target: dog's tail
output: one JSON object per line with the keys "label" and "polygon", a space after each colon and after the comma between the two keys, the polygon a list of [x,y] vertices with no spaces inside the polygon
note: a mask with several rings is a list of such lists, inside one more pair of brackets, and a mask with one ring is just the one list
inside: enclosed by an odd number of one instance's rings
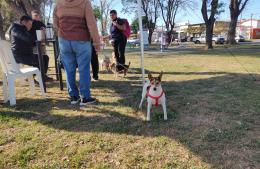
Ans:
{"label": "dog's tail", "polygon": [[129,68],[131,64],[131,62],[129,62],[128,67]]}

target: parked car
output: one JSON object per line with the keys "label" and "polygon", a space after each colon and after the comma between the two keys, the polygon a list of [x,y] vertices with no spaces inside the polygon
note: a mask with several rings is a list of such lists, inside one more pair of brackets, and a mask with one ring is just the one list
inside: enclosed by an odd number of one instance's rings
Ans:
{"label": "parked car", "polygon": [[235,39],[237,43],[240,42],[244,42],[245,40],[245,38],[241,35],[237,35],[235,38]]}
{"label": "parked car", "polygon": [[206,37],[205,36],[201,36],[199,37],[194,37],[193,40],[194,43],[197,44],[205,43],[206,41]]}
{"label": "parked car", "polygon": [[135,46],[140,45],[140,40],[138,39],[129,39],[128,41],[127,39],[127,44],[130,46]]}
{"label": "parked car", "polygon": [[[193,42],[196,44],[206,43],[206,36],[201,36],[197,38],[195,37],[193,38]],[[213,36],[212,39],[213,43],[218,44],[224,44],[225,40],[225,38],[216,36]]]}
{"label": "parked car", "polygon": [[221,37],[213,37],[213,42],[215,42],[215,44],[224,44],[225,42],[225,38]]}

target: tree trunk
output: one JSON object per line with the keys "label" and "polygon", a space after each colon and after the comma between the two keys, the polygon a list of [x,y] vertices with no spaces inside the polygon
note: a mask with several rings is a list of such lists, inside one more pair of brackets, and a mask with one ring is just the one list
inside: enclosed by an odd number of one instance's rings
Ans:
{"label": "tree trunk", "polygon": [[213,49],[212,41],[213,33],[214,25],[214,21],[212,25],[212,23],[207,24],[206,29],[206,44],[205,49]]}
{"label": "tree trunk", "polygon": [[[3,25],[4,25],[3,21],[3,17],[1,13],[1,10],[0,13],[0,39],[5,39],[4,33],[5,34]],[[1,4],[0,6],[0,11],[1,9]]]}
{"label": "tree trunk", "polygon": [[166,29],[168,30],[167,33],[166,37],[167,36],[166,42],[168,43],[169,47],[170,46],[172,42],[173,38],[173,34],[174,30],[173,32],[174,26],[174,24],[172,24],[171,26],[170,24],[170,29]]}
{"label": "tree trunk", "polygon": [[236,34],[236,29],[238,18],[238,16],[234,16],[236,17],[232,17],[231,20],[229,27],[228,35],[227,39],[227,43],[232,45],[235,44],[236,44],[235,38]]}
{"label": "tree trunk", "polygon": [[153,44],[152,43],[152,37],[154,30],[155,29],[149,29],[149,33],[148,38],[149,45]]}
{"label": "tree trunk", "polygon": [[205,49],[213,49],[212,41],[214,26],[215,20],[216,22],[215,16],[217,12],[218,6],[218,0],[212,0],[211,5],[211,10],[210,15],[208,18],[208,13],[207,2],[209,1],[205,0],[202,0],[202,7],[201,9],[202,15],[206,25],[206,44]]}
{"label": "tree trunk", "polygon": [[238,18],[241,13],[245,8],[246,5],[248,4],[249,0],[243,0],[245,1],[239,0],[240,1],[236,0],[231,0],[230,3],[229,10],[230,8],[230,14],[231,20],[229,28],[228,35],[227,43],[230,44],[236,44],[235,37],[236,33],[236,29]]}

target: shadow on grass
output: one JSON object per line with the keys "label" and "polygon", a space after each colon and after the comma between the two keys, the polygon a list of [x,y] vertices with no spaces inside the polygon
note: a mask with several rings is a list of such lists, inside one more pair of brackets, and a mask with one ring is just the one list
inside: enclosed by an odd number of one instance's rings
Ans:
{"label": "shadow on grass", "polygon": [[[163,115],[161,110],[152,112],[152,122],[145,122],[139,115],[116,111],[105,107],[116,106],[122,106],[134,110],[139,101],[141,90],[140,81],[105,81],[95,84],[95,89],[107,89],[111,90],[120,97],[117,103],[104,102],[85,111],[95,113],[89,116],[84,115],[74,116],[67,116],[49,113],[54,109],[69,110],[80,110],[76,107],[69,106],[66,100],[53,99],[43,100],[33,100],[27,99],[18,101],[19,105],[15,108],[8,108],[6,112],[0,112],[0,118],[15,118],[35,121],[55,129],[77,132],[97,132],[112,133],[152,137],[164,136],[178,141],[182,143],[194,153],[199,155],[203,160],[218,168],[243,168],[250,167],[255,168],[259,167],[259,160],[257,160],[257,146],[259,149],[259,138],[257,138],[257,124],[260,120],[259,114],[260,106],[260,86],[258,81],[253,81],[251,76],[243,74],[227,74],[217,77],[181,82],[163,82],[164,89],[166,90],[168,107],[169,120],[164,122],[162,119]],[[254,75],[259,81],[260,79],[260,75]],[[228,155],[227,152],[232,152],[232,155]],[[40,106],[45,109],[37,107]]]}

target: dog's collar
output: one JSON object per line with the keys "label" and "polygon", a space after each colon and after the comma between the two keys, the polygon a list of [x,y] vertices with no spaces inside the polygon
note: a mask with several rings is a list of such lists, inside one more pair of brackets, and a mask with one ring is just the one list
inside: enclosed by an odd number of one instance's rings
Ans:
{"label": "dog's collar", "polygon": [[155,106],[159,106],[159,100],[163,95],[165,93],[163,89],[161,93],[159,96],[152,96],[150,93],[150,85],[149,88],[148,88],[146,96],[151,98],[152,99],[156,100],[155,101]]}

